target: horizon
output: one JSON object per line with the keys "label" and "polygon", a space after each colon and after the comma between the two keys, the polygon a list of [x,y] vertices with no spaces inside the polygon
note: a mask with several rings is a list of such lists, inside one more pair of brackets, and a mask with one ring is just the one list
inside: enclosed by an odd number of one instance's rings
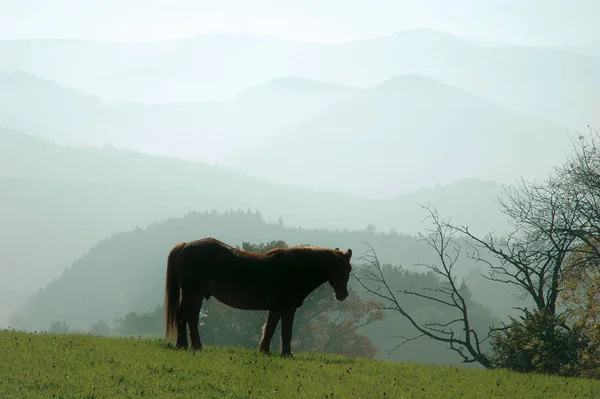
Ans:
{"label": "horizon", "polygon": [[183,0],[169,2],[157,1],[149,5],[138,0],[132,0],[124,4],[112,0],[82,4],[73,0],[57,0],[50,2],[26,0],[15,4],[0,3],[0,40],[73,39],[123,43],[157,41],[223,34],[237,34],[272,37],[277,39],[314,43],[336,43],[388,36],[398,32],[416,29],[441,31],[471,41],[530,46],[562,46],[585,45],[600,39],[600,27],[594,22],[594,15],[600,15],[600,4],[591,0],[579,1],[577,9],[565,0],[540,1],[534,0],[524,3],[515,0],[480,2],[473,0],[455,0],[452,4],[439,0],[420,1],[414,0],[397,1],[383,0],[374,5],[366,0],[360,0],[349,5],[337,0],[332,0],[325,4],[309,0],[300,5],[287,6],[272,0],[259,0],[250,6],[239,0],[224,0],[218,3]]}
{"label": "horizon", "polygon": [[417,27],[411,28],[394,30],[387,33],[358,37],[341,38],[337,39],[314,40],[297,38],[291,38],[268,33],[263,34],[259,33],[238,31],[222,31],[193,33],[177,36],[170,36],[142,39],[99,39],[70,36],[31,37],[9,38],[0,38],[0,42],[39,41],[77,41],[107,44],[138,44],[153,43],[223,36],[240,36],[269,39],[278,41],[312,45],[331,45],[386,38],[405,33],[418,31],[429,32],[451,36],[477,46],[498,46],[550,48],[555,47],[573,47],[590,45],[600,41],[600,36],[585,40],[558,44],[546,43],[540,43],[536,44],[505,41],[461,35],[449,31],[432,28],[422,28]]}

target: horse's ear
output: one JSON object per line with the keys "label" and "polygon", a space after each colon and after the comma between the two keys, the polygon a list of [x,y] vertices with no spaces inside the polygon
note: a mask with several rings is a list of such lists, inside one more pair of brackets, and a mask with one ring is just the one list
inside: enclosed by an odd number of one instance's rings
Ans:
{"label": "horse's ear", "polygon": [[340,250],[338,249],[340,248],[335,248],[336,251]]}
{"label": "horse's ear", "polygon": [[352,255],[352,250],[350,249],[348,249],[345,255],[346,255],[347,258],[350,259]]}

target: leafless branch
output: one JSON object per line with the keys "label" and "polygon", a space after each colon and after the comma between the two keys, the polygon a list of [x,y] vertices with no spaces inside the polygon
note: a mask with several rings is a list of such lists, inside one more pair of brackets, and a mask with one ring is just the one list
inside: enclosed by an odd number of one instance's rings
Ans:
{"label": "leafless branch", "polygon": [[[407,290],[394,290],[386,280],[382,267],[373,248],[368,244],[370,251],[360,258],[364,263],[361,275],[357,279],[360,285],[366,290],[384,303],[382,309],[395,311],[405,318],[420,333],[412,338],[402,337],[402,341],[390,353],[408,342],[421,337],[427,337],[447,344],[448,348],[456,352],[465,363],[478,362],[486,368],[493,368],[492,363],[483,352],[481,348],[482,341],[472,327],[469,318],[468,304],[463,294],[466,287],[464,283],[458,284],[453,268],[458,260],[461,252],[461,247],[454,237],[455,228],[441,222],[436,210],[429,207],[423,207],[428,211],[433,226],[428,235],[421,235],[421,239],[431,246],[435,250],[438,260],[438,264],[423,265],[440,277],[441,285],[434,287],[425,287],[421,292],[413,291],[412,286]],[[396,293],[415,296],[453,310],[458,316],[450,321],[430,321],[420,322],[404,308],[396,296]],[[459,325],[462,331],[459,335],[451,326]]]}

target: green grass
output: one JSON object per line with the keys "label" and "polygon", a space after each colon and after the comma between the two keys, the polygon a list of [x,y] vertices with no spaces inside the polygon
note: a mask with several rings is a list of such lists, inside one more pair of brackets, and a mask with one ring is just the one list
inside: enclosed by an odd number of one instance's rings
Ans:
{"label": "green grass", "polygon": [[0,331],[0,398],[107,398],[130,397],[193,398],[478,398],[600,398],[600,381],[562,378],[539,375],[527,375],[497,370],[492,371],[395,363],[317,354],[296,354],[295,358],[281,359],[276,355],[261,355],[254,350],[208,347],[198,353],[177,350],[157,340],[104,338],[75,335],[28,334],[20,332]]}

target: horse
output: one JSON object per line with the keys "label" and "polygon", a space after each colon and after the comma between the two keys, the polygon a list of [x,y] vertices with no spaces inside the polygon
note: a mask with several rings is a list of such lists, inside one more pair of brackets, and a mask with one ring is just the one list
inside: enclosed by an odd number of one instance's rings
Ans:
{"label": "horse", "polygon": [[204,300],[212,297],[233,308],[244,310],[268,310],[259,345],[259,352],[270,354],[270,344],[277,325],[281,319],[281,357],[292,357],[291,344],[293,325],[296,310],[301,307],[309,294],[326,282],[332,286],[335,298],[341,302],[349,295],[347,286],[351,270],[351,248],[344,252],[337,249],[302,246],[275,249],[263,254],[252,253],[235,248],[216,239],[210,237],[188,242],[182,242],[174,246],[169,253],[167,260],[165,295],[166,336],[176,340],[176,348],[187,349],[186,323],[189,329],[192,350],[202,350],[202,344],[198,330],[199,314]]}

